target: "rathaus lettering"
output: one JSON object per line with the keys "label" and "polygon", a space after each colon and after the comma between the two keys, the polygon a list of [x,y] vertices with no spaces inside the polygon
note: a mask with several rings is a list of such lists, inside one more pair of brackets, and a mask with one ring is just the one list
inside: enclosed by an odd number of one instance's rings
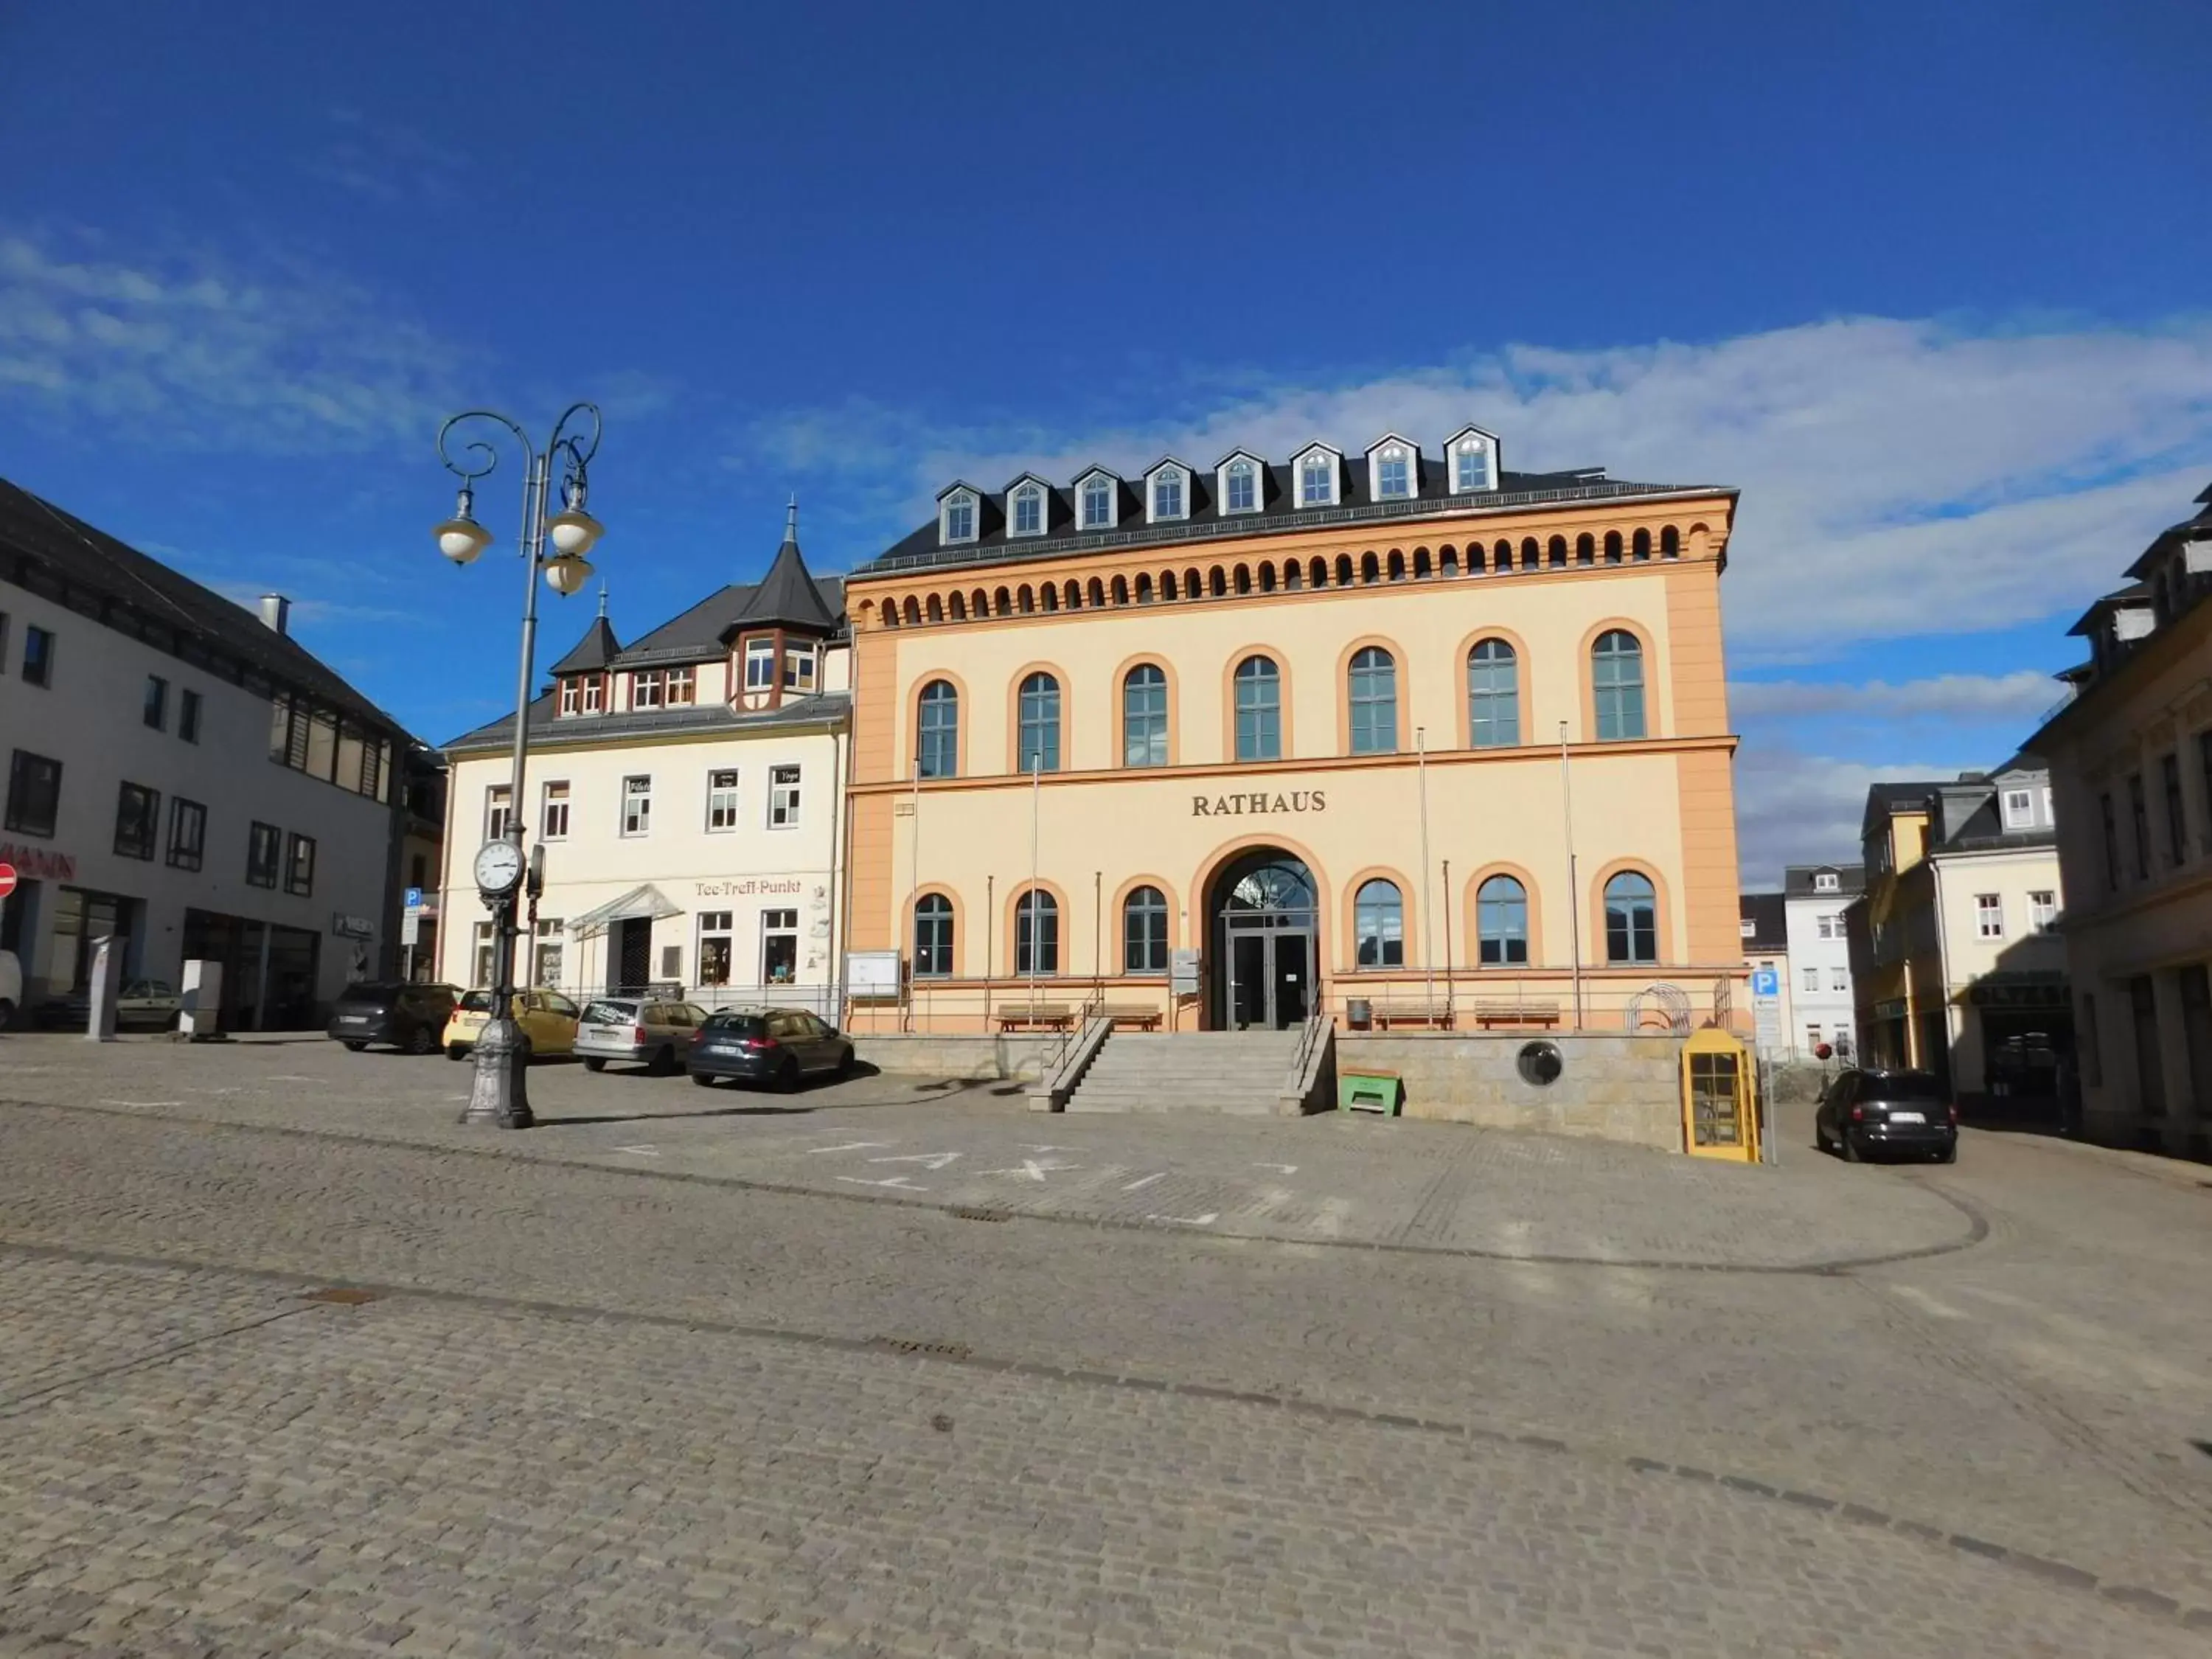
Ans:
{"label": "rathaus lettering", "polygon": [[1318,789],[1272,793],[1236,793],[1211,797],[1198,795],[1193,798],[1193,816],[1239,816],[1252,814],[1322,811],[1326,810],[1325,791]]}

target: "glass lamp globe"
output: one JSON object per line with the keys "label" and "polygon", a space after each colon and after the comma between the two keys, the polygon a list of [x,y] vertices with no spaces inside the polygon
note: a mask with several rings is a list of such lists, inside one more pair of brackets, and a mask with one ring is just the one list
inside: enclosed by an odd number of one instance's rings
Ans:
{"label": "glass lamp globe", "polygon": [[434,532],[441,553],[457,565],[465,565],[474,561],[491,541],[490,534],[471,518],[463,514],[440,524]]}
{"label": "glass lamp globe", "polygon": [[549,537],[558,553],[566,557],[580,558],[590,550],[603,532],[603,526],[580,507],[572,506],[548,520],[546,527]]}
{"label": "glass lamp globe", "polygon": [[545,570],[545,578],[549,585],[563,596],[572,595],[581,589],[593,574],[593,567],[580,557],[564,555],[548,562]]}

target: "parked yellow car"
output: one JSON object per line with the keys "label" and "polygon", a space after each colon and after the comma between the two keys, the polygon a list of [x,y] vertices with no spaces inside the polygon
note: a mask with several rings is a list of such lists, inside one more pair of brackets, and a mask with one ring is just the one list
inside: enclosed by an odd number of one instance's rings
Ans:
{"label": "parked yellow car", "polygon": [[[515,993],[513,1003],[514,1013],[537,1056],[571,1054],[574,1050],[580,1013],[577,1005],[557,992],[535,989]],[[468,1057],[493,1008],[493,994],[487,989],[469,990],[457,1004],[442,1035],[442,1045],[449,1059],[458,1061]]]}

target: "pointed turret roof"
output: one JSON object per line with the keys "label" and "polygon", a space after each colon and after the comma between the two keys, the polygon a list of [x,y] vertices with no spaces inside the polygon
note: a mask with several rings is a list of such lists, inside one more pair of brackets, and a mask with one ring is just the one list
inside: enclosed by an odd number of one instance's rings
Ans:
{"label": "pointed turret roof", "polygon": [[788,507],[785,537],[769,568],[732,622],[732,630],[751,627],[780,626],[825,635],[836,633],[838,622],[824,601],[804,560],[797,539],[797,505],[795,497]]}
{"label": "pointed turret roof", "polygon": [[554,665],[551,672],[556,675],[586,673],[605,670],[622,648],[606,616],[606,593],[603,586],[599,613],[590,629],[568,653]]}

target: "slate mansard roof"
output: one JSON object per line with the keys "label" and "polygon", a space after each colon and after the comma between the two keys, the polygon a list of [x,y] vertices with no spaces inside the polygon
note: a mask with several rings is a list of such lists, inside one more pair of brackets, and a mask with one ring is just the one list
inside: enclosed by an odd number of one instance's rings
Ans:
{"label": "slate mansard roof", "polygon": [[1782,893],[1765,892],[1740,894],[1740,919],[1752,926],[1752,932],[1742,936],[1743,951],[1747,954],[1786,952],[1788,948],[1785,899]]}
{"label": "slate mansard roof", "polygon": [[[1140,546],[1547,504],[1683,495],[1735,496],[1731,487],[1644,483],[1606,478],[1602,466],[1537,473],[1510,471],[1496,465],[1495,435],[1479,428],[1462,428],[1455,439],[1474,430],[1493,443],[1493,489],[1454,493],[1447,459],[1415,449],[1412,496],[1379,500],[1373,495],[1366,456],[1373,445],[1346,450],[1328,443],[1308,444],[1283,463],[1265,462],[1246,449],[1233,450],[1209,467],[1169,456],[1128,477],[1102,466],[1087,465],[1066,485],[1054,485],[1026,471],[994,492],[958,480],[939,494],[939,501],[955,489],[969,489],[978,499],[975,539],[945,545],[934,516],[853,573],[866,577],[910,569],[1008,562],[1079,550]],[[1144,477],[1169,460],[1188,471],[1186,514],[1173,520],[1148,523],[1141,489]],[[1297,499],[1297,461],[1318,447],[1341,457],[1338,506],[1302,507]],[[1261,490],[1259,510],[1226,514],[1217,500],[1217,469],[1240,455],[1260,462]],[[1117,523],[1109,529],[1078,530],[1078,493],[1083,480],[1103,471],[1117,489]],[[1012,536],[1007,497],[1025,481],[1045,484],[1045,533]]]}
{"label": "slate mansard roof", "polygon": [[405,728],[293,639],[265,625],[257,615],[26,489],[0,478],[0,576],[31,590],[46,592],[122,631],[177,653],[183,660],[239,665],[240,684],[253,674],[309,697],[408,747],[416,742]]}

